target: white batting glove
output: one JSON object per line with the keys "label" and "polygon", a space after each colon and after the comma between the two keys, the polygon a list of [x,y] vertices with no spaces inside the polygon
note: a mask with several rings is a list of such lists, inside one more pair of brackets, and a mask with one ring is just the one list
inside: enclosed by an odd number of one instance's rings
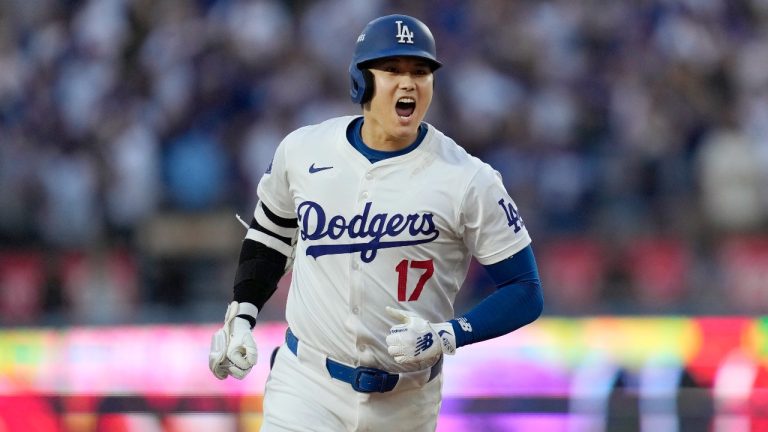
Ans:
{"label": "white batting glove", "polygon": [[438,323],[430,323],[413,312],[386,307],[387,312],[401,323],[391,327],[390,332],[386,339],[389,354],[393,356],[394,360],[400,364],[420,364],[424,366],[433,364],[441,354],[454,355],[456,350],[456,341],[452,324],[448,322]]}
{"label": "white batting glove", "polygon": [[243,318],[238,317],[238,315],[249,315],[255,319],[259,310],[250,303],[243,303],[231,302],[227,309],[224,325],[212,336],[209,357],[209,367],[215,377],[222,380],[230,375],[238,379],[243,379],[257,362],[257,347],[253,338],[249,321]]}

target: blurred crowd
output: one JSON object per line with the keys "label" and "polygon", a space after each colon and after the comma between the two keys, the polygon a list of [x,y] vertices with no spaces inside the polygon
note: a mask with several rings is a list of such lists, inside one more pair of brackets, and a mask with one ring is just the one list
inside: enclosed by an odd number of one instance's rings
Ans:
{"label": "blurred crowd", "polygon": [[[357,34],[372,17],[395,12],[417,16],[431,26],[444,67],[436,73],[436,95],[427,120],[500,171],[532,234],[545,288],[546,314],[635,313],[755,313],[768,309],[768,158],[768,0],[465,1],[245,0],[9,0],[0,2],[0,308],[2,325],[220,320],[230,295],[242,230],[234,214],[250,218],[258,182],[281,138],[292,129],[334,116],[360,113],[348,96],[348,67]],[[457,307],[466,307],[494,288],[475,264]],[[280,319],[284,287],[273,302],[272,316]]]}

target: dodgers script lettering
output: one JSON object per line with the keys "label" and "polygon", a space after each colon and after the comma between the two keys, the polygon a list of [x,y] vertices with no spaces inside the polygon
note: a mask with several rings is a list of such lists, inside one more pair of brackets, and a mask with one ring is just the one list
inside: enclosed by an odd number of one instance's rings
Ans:
{"label": "dodgers script lettering", "polygon": [[[306,254],[315,258],[325,255],[353,253],[359,253],[362,261],[368,263],[374,260],[379,249],[416,245],[433,241],[440,235],[430,213],[404,215],[399,213],[371,213],[372,202],[366,203],[362,213],[351,217],[347,220],[343,215],[328,215],[321,205],[312,201],[304,201],[298,206],[297,213],[301,228],[300,235],[303,241],[316,241],[326,239],[334,240],[333,244],[311,245],[306,249]],[[370,240],[359,242],[344,242],[342,236],[351,239]]]}

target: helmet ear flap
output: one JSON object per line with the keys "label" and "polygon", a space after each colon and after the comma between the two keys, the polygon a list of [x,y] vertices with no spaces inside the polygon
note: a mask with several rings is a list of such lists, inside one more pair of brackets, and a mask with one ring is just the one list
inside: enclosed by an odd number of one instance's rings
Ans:
{"label": "helmet ear flap", "polygon": [[361,72],[365,83],[363,95],[360,103],[364,104],[370,101],[373,96],[374,88],[374,80],[373,73],[367,69],[363,69]]}
{"label": "helmet ear flap", "polygon": [[350,93],[350,97],[354,103],[358,103],[362,105],[370,101],[373,94],[373,84],[374,82],[373,75],[368,69],[359,69],[354,63],[350,65],[350,76],[351,80]]}

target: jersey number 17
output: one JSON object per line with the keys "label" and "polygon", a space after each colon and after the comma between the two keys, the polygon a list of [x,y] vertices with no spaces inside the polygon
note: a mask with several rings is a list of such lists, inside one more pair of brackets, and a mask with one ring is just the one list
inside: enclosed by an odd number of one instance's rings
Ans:
{"label": "jersey number 17", "polygon": [[[398,301],[402,302],[407,301],[417,301],[427,281],[431,278],[434,273],[434,265],[432,259],[419,261],[415,260],[410,260],[404,259],[395,267],[398,274]],[[408,269],[411,268],[423,271],[418,280],[415,287],[410,296],[407,296],[407,289]]]}

